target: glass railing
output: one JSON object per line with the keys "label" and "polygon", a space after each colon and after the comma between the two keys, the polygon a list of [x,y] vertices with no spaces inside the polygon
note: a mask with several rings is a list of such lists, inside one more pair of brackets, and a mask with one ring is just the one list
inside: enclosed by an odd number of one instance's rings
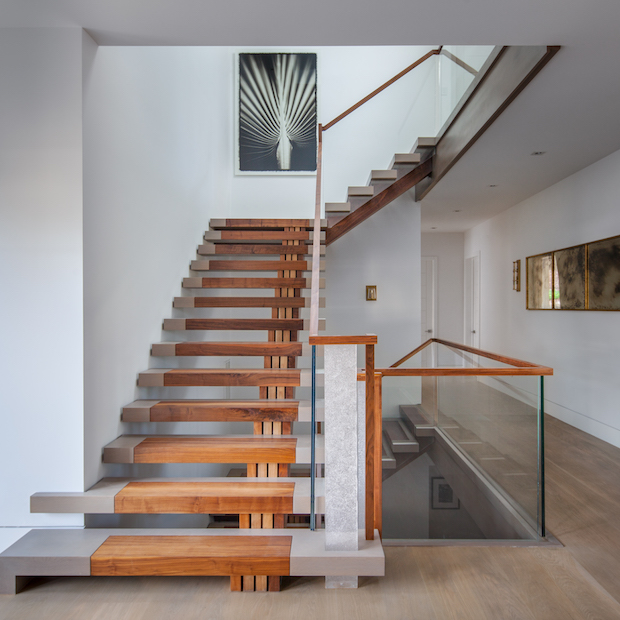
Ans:
{"label": "glass railing", "polygon": [[544,452],[543,403],[544,377],[553,373],[549,368],[434,339],[390,368],[377,370],[382,376],[383,430],[383,538],[402,541],[416,539],[479,539],[538,540],[545,537],[544,494]]}
{"label": "glass railing", "polygon": [[437,93],[436,97],[437,123],[435,135],[439,135],[441,129],[465,96],[468,90],[475,82],[478,77],[484,74],[485,66],[496,48],[492,46],[443,46],[441,54],[437,60]]}
{"label": "glass railing", "polygon": [[[323,102],[323,127],[325,132],[324,169],[324,196],[326,202],[339,202],[345,199],[346,186],[365,186],[371,170],[383,170],[388,168],[395,153],[409,153],[419,136],[437,137],[445,123],[466,98],[472,85],[481,79],[496,48],[492,46],[439,46],[414,48],[400,47],[379,50],[376,62],[378,66],[404,67],[403,71],[393,76],[387,73],[376,81],[378,88],[357,103],[351,97],[351,108],[343,110],[330,106],[330,101]],[[420,54],[419,62],[412,71],[406,65],[415,59],[415,55]],[[390,79],[380,86],[385,78]]]}

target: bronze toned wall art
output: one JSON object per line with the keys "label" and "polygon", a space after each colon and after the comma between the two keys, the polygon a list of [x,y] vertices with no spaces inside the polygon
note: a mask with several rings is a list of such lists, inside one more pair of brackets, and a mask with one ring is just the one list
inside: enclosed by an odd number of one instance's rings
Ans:
{"label": "bronze toned wall art", "polygon": [[513,262],[513,290],[519,292],[521,289],[520,281],[521,283],[521,260],[517,260]]}
{"label": "bronze toned wall art", "polygon": [[527,303],[527,309],[552,309],[553,277],[553,255],[548,253],[526,258],[526,269],[527,273],[526,277],[527,289],[526,297]]}
{"label": "bronze toned wall art", "polygon": [[586,245],[581,245],[554,252],[554,308],[568,310],[586,309],[586,290],[585,286],[586,276]]}
{"label": "bronze toned wall art", "polygon": [[607,239],[588,244],[588,297],[590,310],[620,310],[620,235]]}
{"label": "bronze toned wall art", "polygon": [[530,310],[620,310],[620,235],[611,238],[562,249],[526,258],[526,280],[527,284],[526,307]]}

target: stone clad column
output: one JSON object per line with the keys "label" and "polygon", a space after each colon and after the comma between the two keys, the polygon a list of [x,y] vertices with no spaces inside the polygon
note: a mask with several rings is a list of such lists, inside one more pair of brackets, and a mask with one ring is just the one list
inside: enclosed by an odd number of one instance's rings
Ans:
{"label": "stone clad column", "polygon": [[[325,409],[325,550],[354,551],[358,550],[359,538],[358,460],[357,345],[327,345],[324,350],[325,384],[324,389]],[[326,588],[357,587],[357,577],[345,576],[326,576]]]}

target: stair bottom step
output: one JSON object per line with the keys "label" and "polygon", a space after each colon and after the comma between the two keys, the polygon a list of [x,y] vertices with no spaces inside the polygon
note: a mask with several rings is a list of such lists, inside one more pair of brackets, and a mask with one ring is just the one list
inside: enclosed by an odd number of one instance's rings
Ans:
{"label": "stair bottom step", "polygon": [[[276,539],[276,548],[269,557],[278,557],[278,563],[288,559],[289,565],[287,574],[278,569],[278,575],[289,574],[293,576],[336,576],[341,575],[384,576],[385,560],[380,538],[375,531],[375,541],[365,541],[361,530],[359,551],[325,551],[325,530],[312,531],[303,529],[241,530],[227,530],[225,537],[218,529],[133,529],[107,528],[102,529],[58,529],[32,530],[0,555],[0,594],[12,594],[25,585],[29,577],[82,576],[94,575],[91,566],[93,557],[102,549],[97,557],[101,559],[111,556],[112,545],[122,553],[123,542],[131,541],[131,548],[124,557],[130,557],[141,544],[145,546],[161,536],[167,540],[163,546],[168,545],[169,558],[177,557],[170,550],[178,538],[177,543],[191,549],[194,540],[197,548],[205,549],[203,541],[211,536],[228,539],[227,550],[234,538],[245,542],[236,543],[238,549],[247,543],[247,538],[255,539],[264,537]],[[173,572],[161,572],[151,554],[152,571],[142,567],[142,575],[187,574],[182,566],[167,566],[164,570]],[[247,574],[268,574],[257,570],[266,570],[258,566],[252,566]],[[281,549],[289,543],[281,539],[290,539],[290,548],[286,554]],[[268,549],[268,545],[264,544],[259,548]],[[109,546],[103,546],[111,538]],[[232,574],[220,572],[211,574]]]}
{"label": "stair bottom step", "polygon": [[290,553],[292,536],[238,536],[222,535],[198,536],[166,535],[126,536],[109,536],[90,558],[92,576],[168,576],[267,575],[290,575]]}

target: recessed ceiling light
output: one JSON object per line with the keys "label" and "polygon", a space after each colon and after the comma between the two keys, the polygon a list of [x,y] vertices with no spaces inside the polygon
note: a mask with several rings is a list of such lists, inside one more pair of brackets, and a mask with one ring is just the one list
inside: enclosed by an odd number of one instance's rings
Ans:
{"label": "recessed ceiling light", "polygon": [[456,213],[461,212],[461,210],[459,209],[453,211]]}
{"label": "recessed ceiling light", "polygon": [[533,156],[540,156],[546,154],[546,151],[535,151],[530,154]]}
{"label": "recessed ceiling light", "polygon": [[487,186],[490,188],[494,188],[498,186],[495,184],[491,184]]}

